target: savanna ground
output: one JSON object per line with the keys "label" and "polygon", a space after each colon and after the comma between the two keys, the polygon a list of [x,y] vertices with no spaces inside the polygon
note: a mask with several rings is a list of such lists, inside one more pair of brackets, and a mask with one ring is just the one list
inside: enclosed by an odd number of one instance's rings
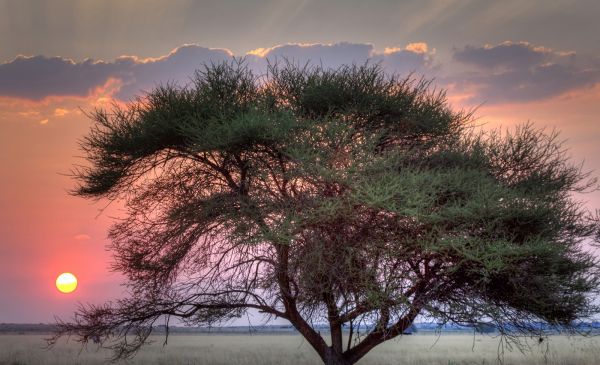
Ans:
{"label": "savanna ground", "polygon": [[[167,346],[162,347],[164,337],[156,336],[153,344],[145,348],[132,360],[118,362],[122,364],[204,364],[251,365],[270,364],[319,364],[319,357],[299,335],[278,334],[240,335],[171,335]],[[455,365],[498,364],[499,337],[461,334],[417,334],[390,341],[379,346],[366,356],[359,364]],[[103,364],[111,353],[92,346],[82,350],[80,345],[73,341],[61,341],[54,349],[44,350],[44,334],[0,335],[0,364],[20,365],[25,364]],[[600,363],[600,337],[585,338],[581,337],[553,336],[540,344],[534,339],[528,341],[530,350],[524,354],[515,349],[505,349],[503,364],[520,365],[546,364],[551,365],[595,365]]]}

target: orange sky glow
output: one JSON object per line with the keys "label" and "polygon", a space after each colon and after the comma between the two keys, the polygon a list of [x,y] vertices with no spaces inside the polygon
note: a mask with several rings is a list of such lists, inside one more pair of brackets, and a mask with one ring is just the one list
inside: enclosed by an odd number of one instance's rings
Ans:
{"label": "orange sky glow", "polygon": [[[119,215],[118,208],[111,206],[100,213],[105,204],[86,201],[68,194],[75,183],[68,175],[72,165],[84,162],[79,157],[77,141],[87,133],[90,123],[81,110],[90,110],[94,107],[109,106],[110,94],[103,89],[91,93],[89,97],[50,97],[38,102],[0,98],[0,164],[2,172],[0,183],[0,237],[4,241],[0,248],[2,258],[0,292],[11,294],[2,296],[0,323],[22,316],[24,306],[45,301],[44,309],[27,314],[28,322],[48,321],[55,314],[67,317],[74,311],[78,301],[98,303],[121,295],[122,276],[107,270],[111,257],[105,249],[106,235],[112,216]],[[600,131],[594,121],[600,113],[600,84],[591,89],[578,90],[543,101],[519,104],[483,105],[476,110],[477,123],[483,123],[485,128],[508,127],[529,120],[540,126],[558,129],[566,140],[574,161],[585,161],[584,169],[600,171]],[[53,284],[56,275],[64,270],[77,274],[80,284],[76,292],[68,296],[58,293]],[[597,192],[584,196],[590,207],[600,207],[600,196]],[[459,96],[450,95],[451,102],[461,108]]]}

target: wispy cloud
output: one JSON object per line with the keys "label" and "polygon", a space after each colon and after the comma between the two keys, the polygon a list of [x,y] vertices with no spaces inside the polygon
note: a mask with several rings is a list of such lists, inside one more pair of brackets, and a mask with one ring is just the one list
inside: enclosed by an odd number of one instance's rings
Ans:
{"label": "wispy cloud", "polygon": [[89,235],[85,234],[78,234],[74,236],[73,239],[79,241],[86,241],[91,239],[91,237]]}
{"label": "wispy cloud", "polygon": [[69,114],[70,111],[68,109],[60,108],[55,108],[54,112],[54,116],[57,117],[63,117],[68,114]]}

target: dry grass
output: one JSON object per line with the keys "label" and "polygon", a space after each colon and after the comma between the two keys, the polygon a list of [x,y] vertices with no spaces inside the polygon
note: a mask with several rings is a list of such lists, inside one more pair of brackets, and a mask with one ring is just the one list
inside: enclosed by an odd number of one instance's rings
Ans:
{"label": "dry grass", "polygon": [[[142,350],[134,359],[122,364],[197,364],[201,365],[216,364],[238,365],[245,364],[286,364],[295,365],[320,363],[317,355],[301,337],[296,335],[171,335],[168,346],[162,347],[162,337],[154,337],[155,343]],[[432,335],[421,335],[407,336],[381,345],[365,357],[359,364],[456,365],[497,364],[499,338],[492,337],[444,334],[439,337]],[[82,350],[78,344],[72,341],[62,343],[50,350],[44,350],[43,335],[0,335],[0,364],[58,364],[62,365],[79,364],[103,364],[111,353],[91,347]],[[555,336],[540,345],[535,341],[531,341],[530,352],[523,354],[516,350],[505,352],[504,363],[508,365],[595,365],[600,363],[600,338],[590,338]]]}

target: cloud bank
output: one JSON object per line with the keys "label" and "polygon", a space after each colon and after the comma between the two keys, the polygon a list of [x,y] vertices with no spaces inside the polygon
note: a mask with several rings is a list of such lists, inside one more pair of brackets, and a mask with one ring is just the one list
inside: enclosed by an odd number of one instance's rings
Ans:
{"label": "cloud bank", "polygon": [[[467,102],[476,103],[484,101],[491,104],[509,102],[524,102],[552,97],[573,89],[594,85],[600,81],[600,62],[593,60],[582,61],[574,52],[560,52],[523,42],[506,42],[496,45],[477,46],[469,45],[461,49],[453,49],[451,58],[442,63],[426,43],[411,43],[403,47],[388,47],[379,53],[372,44],[342,42],[333,44],[289,44],[252,50],[245,55],[247,64],[259,73],[265,73],[267,62],[285,58],[298,64],[313,63],[329,68],[335,68],[343,64],[372,62],[379,63],[389,72],[405,75],[410,73],[436,79],[436,83],[442,87],[450,86],[458,92],[473,92]],[[37,101],[54,96],[72,96],[85,97],[112,81],[117,85],[114,97],[120,100],[128,100],[160,84],[172,82],[182,85],[187,84],[194,71],[206,64],[232,59],[235,55],[227,49],[208,48],[197,45],[184,45],[161,57],[143,59],[133,56],[122,56],[111,62],[88,60],[77,62],[65,58],[40,56],[30,57],[21,56],[0,65],[0,95]]]}
{"label": "cloud bank", "polygon": [[[215,49],[192,45],[183,45],[162,58],[142,59],[132,56],[123,56],[112,62],[86,60],[79,62],[58,57],[46,57],[42,56],[28,57],[20,56],[9,62],[0,65],[0,95],[35,100],[40,100],[50,96],[85,96],[111,79],[119,80],[121,85],[116,97],[122,100],[127,100],[161,83],[174,82],[185,85],[194,71],[206,64],[232,59],[234,55],[226,49]],[[245,55],[248,64],[258,72],[266,70],[267,60],[286,59],[302,64],[309,62],[321,64],[325,67],[335,67],[349,63],[380,62],[391,71],[402,73],[413,72],[425,72],[430,65],[430,56],[425,49],[409,45],[406,49],[400,49],[378,54],[370,44],[336,43],[338,44],[291,44],[254,50]]]}

